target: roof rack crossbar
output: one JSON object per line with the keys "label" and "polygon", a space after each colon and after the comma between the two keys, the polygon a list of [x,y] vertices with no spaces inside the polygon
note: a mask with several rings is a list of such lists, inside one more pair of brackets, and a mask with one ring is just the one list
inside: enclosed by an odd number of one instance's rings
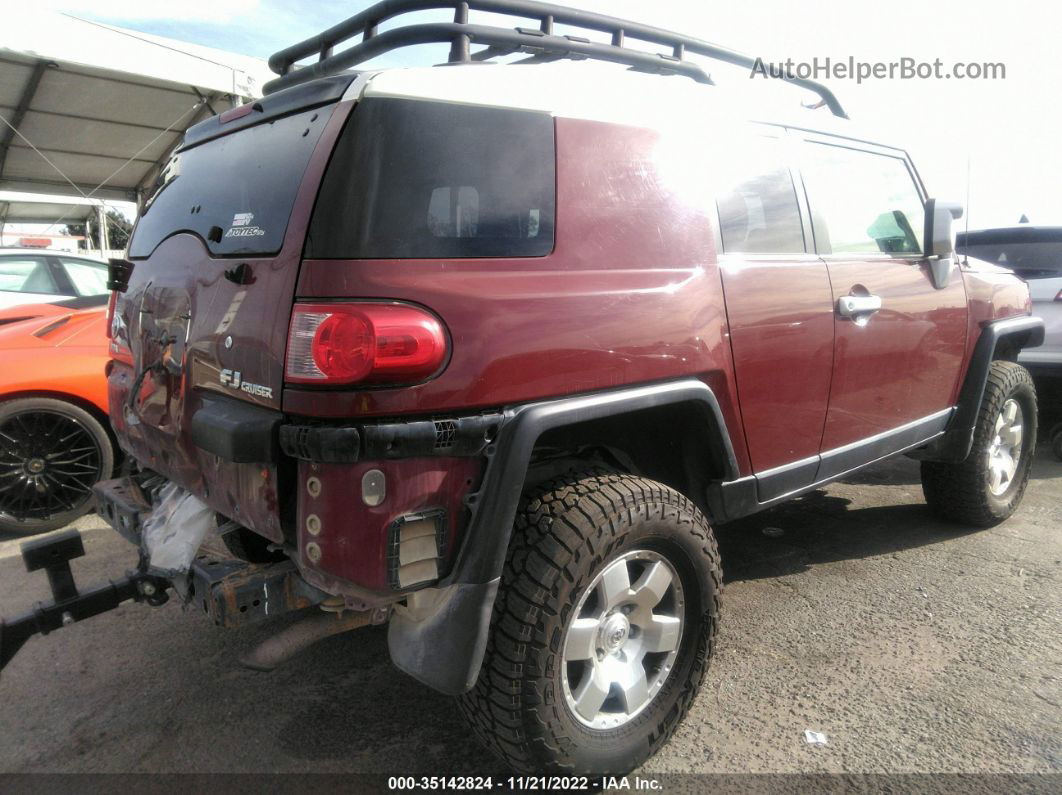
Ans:
{"label": "roof rack crossbar", "polygon": [[[278,76],[263,88],[268,93],[349,69],[387,52],[417,44],[450,43],[449,63],[473,63],[516,52],[530,55],[525,63],[566,58],[602,60],[627,65],[639,71],[682,75],[703,83],[713,82],[701,66],[686,59],[692,54],[752,70],[757,59],[683,34],[613,17],[532,0],[383,0],[319,34],[272,54],[268,65]],[[815,92],[835,116],[848,118],[832,90],[815,81],[768,71],[769,76]],[[379,24],[414,11],[453,10],[454,21],[402,25],[380,33]],[[536,21],[539,29],[519,27],[513,29],[468,23],[470,11],[487,12]],[[606,44],[554,33],[555,24],[608,34],[612,42]],[[628,39],[669,49],[670,53],[653,53],[628,46]],[[336,53],[337,45],[361,35],[361,41]],[[296,62],[316,56],[317,62],[296,68]],[[472,45],[485,47],[473,53]]]}

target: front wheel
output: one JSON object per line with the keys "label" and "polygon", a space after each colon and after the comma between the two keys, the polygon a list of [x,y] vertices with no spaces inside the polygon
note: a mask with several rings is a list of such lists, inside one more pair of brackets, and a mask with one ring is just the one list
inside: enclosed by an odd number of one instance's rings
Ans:
{"label": "front wheel", "polygon": [[526,494],[518,514],[508,560],[497,597],[484,662],[475,688],[461,699],[462,711],[481,741],[519,771],[586,774],[622,774],[636,767],[667,741],[687,711],[703,679],[714,644],[722,585],[719,557],[712,530],[702,513],[686,498],[661,483],[597,470],[563,476]]}
{"label": "front wheel", "polygon": [[958,464],[926,461],[921,466],[923,491],[928,504],[941,518],[982,527],[994,526],[1012,515],[1020,503],[1027,484],[1035,448],[1037,427],[1037,402],[1034,384],[1027,370],[1016,362],[996,361],[991,366],[975,428],[972,449],[966,460]]}

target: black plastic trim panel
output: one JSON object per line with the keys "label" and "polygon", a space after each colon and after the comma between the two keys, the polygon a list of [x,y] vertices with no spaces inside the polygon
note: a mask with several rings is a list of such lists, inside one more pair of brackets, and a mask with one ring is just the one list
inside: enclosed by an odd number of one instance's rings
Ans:
{"label": "black plastic trim panel", "polygon": [[755,513],[835,480],[848,473],[878,461],[921,446],[941,436],[954,411],[945,410],[858,442],[828,451],[820,455],[791,465],[730,481],[713,484],[708,496],[713,518],[717,522],[731,521]]}
{"label": "black plastic trim panel", "polygon": [[346,426],[316,425],[287,425],[280,428],[280,447],[286,455],[305,460],[326,463],[355,463],[361,460],[373,460],[439,456],[452,457],[474,457],[482,454],[496,435],[504,419],[498,412],[464,417]]}
{"label": "black plastic trim panel", "polygon": [[722,463],[726,479],[737,478],[738,469],[728,430],[715,395],[705,383],[689,379],[521,405],[504,411],[496,442],[484,449],[489,461],[480,490],[466,498],[471,517],[451,573],[434,589],[423,590],[436,607],[423,614],[419,611],[397,612],[389,625],[389,648],[395,665],[434,689],[451,694],[465,692],[475,683],[482,661],[494,598],[505,561],[515,515],[534,445],[543,432],[559,427],[666,405],[691,404],[699,408],[704,422],[710,427],[714,459]]}
{"label": "black plastic trim panel", "polygon": [[242,401],[220,396],[204,395],[201,406],[193,415],[191,423],[192,440],[199,448],[235,463],[272,463],[278,459],[277,431],[284,416],[279,412]]}

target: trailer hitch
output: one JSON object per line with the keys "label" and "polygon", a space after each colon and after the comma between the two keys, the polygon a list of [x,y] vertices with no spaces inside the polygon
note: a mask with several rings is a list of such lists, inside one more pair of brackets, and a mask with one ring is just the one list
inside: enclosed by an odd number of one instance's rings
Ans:
{"label": "trailer hitch", "polygon": [[68,625],[116,608],[123,602],[131,600],[157,606],[166,602],[169,597],[166,591],[172,583],[167,579],[141,571],[131,571],[121,578],[80,592],[76,586],[69,561],[85,555],[82,537],[78,531],[71,530],[22,544],[22,556],[28,572],[45,569],[53,595],[52,602],[37,603],[33,609],[10,620],[0,619],[0,671],[6,666],[29,638],[37,634],[44,635]]}

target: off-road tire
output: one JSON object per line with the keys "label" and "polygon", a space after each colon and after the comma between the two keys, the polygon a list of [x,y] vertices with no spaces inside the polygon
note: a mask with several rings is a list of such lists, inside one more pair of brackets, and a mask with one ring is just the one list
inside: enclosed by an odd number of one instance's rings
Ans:
{"label": "off-road tire", "polygon": [[[1020,503],[1026,487],[1034,454],[1037,426],[1037,400],[1034,384],[1027,370],[1019,364],[1005,361],[994,361],[991,366],[975,428],[971,453],[962,463],[951,463],[923,461],[921,467],[922,488],[927,504],[941,519],[981,527],[994,526],[1012,515]],[[1017,470],[1007,490],[998,496],[992,493],[989,483],[988,456],[995,432],[995,423],[1007,401],[1014,398],[1022,409],[1024,430]]]}
{"label": "off-road tire", "polygon": [[1054,426],[1051,432],[1051,441],[1053,453],[1058,460],[1062,461],[1062,424]]}
{"label": "off-road tire", "polygon": [[[115,468],[116,447],[108,431],[96,417],[78,405],[60,399],[40,397],[13,399],[0,404],[0,424],[19,415],[31,416],[36,413],[60,415],[76,423],[98,447],[99,455],[98,480],[110,477]],[[89,492],[75,505],[44,518],[26,518],[0,514],[0,532],[21,535],[31,535],[51,531],[66,525],[93,509],[95,503]],[[5,448],[4,455],[12,455]]]}
{"label": "off-road tire", "polygon": [[[718,549],[709,522],[690,500],[661,483],[600,469],[569,473],[529,489],[521,500],[508,557],[494,609],[483,665],[474,689],[460,698],[461,710],[481,742],[515,770],[535,773],[618,774],[628,772],[658,750],[676,729],[696,695],[712,655],[719,617],[722,577]],[[562,691],[562,645],[566,629],[582,593],[600,571],[623,554],[645,548],[664,556],[677,572],[684,592],[683,630],[672,670],[646,708],[617,729],[594,730],[576,720]]]}

